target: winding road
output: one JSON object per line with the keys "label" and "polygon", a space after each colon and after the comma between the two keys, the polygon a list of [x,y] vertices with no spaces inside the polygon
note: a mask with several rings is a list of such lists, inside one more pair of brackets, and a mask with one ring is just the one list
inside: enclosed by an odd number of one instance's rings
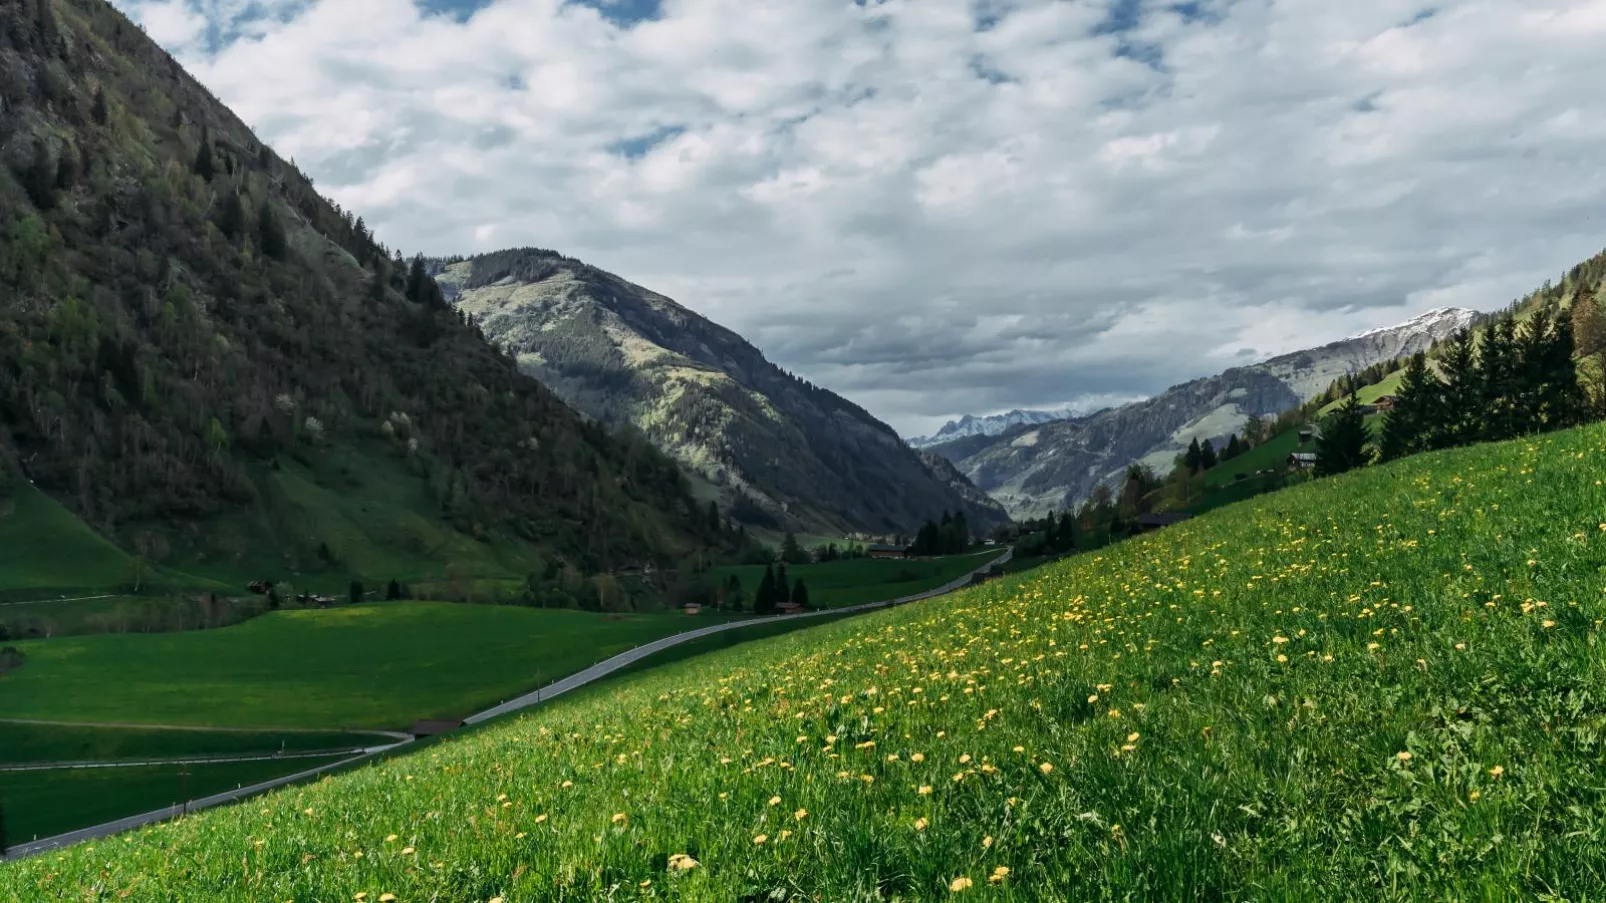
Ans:
{"label": "winding road", "polygon": [[[526,694],[465,718],[466,724],[477,724],[543,703],[572,690],[580,688],[671,647],[720,632],[761,624],[857,613],[893,607],[950,593],[969,584],[974,576],[1010,560],[1014,548],[1007,548],[1002,555],[990,559],[976,569],[936,589],[889,600],[839,608],[725,622],[679,633],[638,646]],[[177,805],[14,846],[1,856],[0,860],[15,860],[44,853],[87,840],[108,836],[156,822],[167,820],[188,812],[244,799],[285,785],[292,784],[408,745],[414,740],[410,737],[391,744],[369,748],[357,755],[286,776],[227,791]],[[73,763],[73,767],[90,767],[91,763]]]}

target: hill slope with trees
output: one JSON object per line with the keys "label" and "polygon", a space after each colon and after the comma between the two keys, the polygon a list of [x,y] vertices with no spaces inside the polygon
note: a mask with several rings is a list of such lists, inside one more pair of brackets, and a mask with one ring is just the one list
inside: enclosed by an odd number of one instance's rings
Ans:
{"label": "hill slope with trees", "polygon": [[396,560],[430,559],[448,546],[518,570],[542,555],[588,570],[641,560],[670,559],[695,545],[720,541],[692,502],[677,466],[642,440],[614,439],[523,373],[451,309],[421,266],[382,246],[360,218],[319,197],[309,179],[277,155],[129,20],[102,0],[21,0],[0,5],[0,489],[27,479],[105,534],[149,559],[219,567],[339,568],[345,551],[384,546]]}

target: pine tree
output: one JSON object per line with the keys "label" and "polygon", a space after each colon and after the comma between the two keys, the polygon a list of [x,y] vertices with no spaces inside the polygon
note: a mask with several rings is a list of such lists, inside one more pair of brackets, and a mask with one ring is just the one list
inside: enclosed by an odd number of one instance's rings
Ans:
{"label": "pine tree", "polygon": [[1190,476],[1196,474],[1201,470],[1203,457],[1201,446],[1196,436],[1191,442],[1183,457],[1183,463]]}
{"label": "pine tree", "polygon": [[92,115],[95,122],[99,125],[103,126],[107,124],[109,119],[109,110],[105,94],[102,88],[97,87],[92,104]]}
{"label": "pine tree", "polygon": [[401,597],[401,590],[398,580],[392,579],[388,584],[385,598],[388,600],[399,600]]}
{"label": "pine tree", "polygon": [[1218,462],[1218,457],[1211,442],[1208,439],[1200,445],[1200,470],[1208,470],[1214,468]]}
{"label": "pine tree", "polygon": [[1345,399],[1337,410],[1324,421],[1321,437],[1317,441],[1317,458],[1315,470],[1317,476],[1328,476],[1342,473],[1369,463],[1370,453],[1367,447],[1368,434],[1354,382],[1350,380]]}
{"label": "pine tree", "polygon": [[1442,401],[1434,423],[1435,428],[1429,435],[1430,447],[1437,449],[1454,447],[1467,444],[1475,440],[1481,431],[1480,403],[1483,386],[1476,359],[1473,335],[1470,330],[1462,329],[1452,338],[1440,362],[1443,379]]}
{"label": "pine tree", "polygon": [[349,599],[352,604],[360,603],[364,599],[365,589],[363,583],[358,580],[351,580],[348,590]]}
{"label": "pine tree", "polygon": [[786,563],[783,559],[776,565],[774,586],[773,607],[785,602],[790,598],[791,585]]}
{"label": "pine tree", "polygon": [[231,241],[235,240],[243,233],[245,226],[245,214],[243,204],[238,194],[230,190],[225,196],[221,211],[219,224],[222,231]]}
{"label": "pine tree", "polygon": [[791,602],[806,609],[809,605],[809,596],[807,588],[803,579],[799,578],[793,587],[791,594]]}
{"label": "pine tree", "polygon": [[776,606],[774,598],[776,587],[774,570],[772,566],[767,565],[755,597],[754,610],[756,614],[765,615],[774,613]]}
{"label": "pine tree", "polygon": [[414,257],[409,268],[404,293],[408,300],[417,303],[422,303],[424,299],[423,285],[427,277],[422,254]]}
{"label": "pine tree", "polygon": [[193,171],[205,181],[210,182],[214,175],[213,147],[210,138],[209,129],[203,127],[202,136],[193,165]]}
{"label": "pine tree", "polygon": [[1393,406],[1384,417],[1381,441],[1381,456],[1383,460],[1392,460],[1431,448],[1431,438],[1438,428],[1437,423],[1443,385],[1427,366],[1425,353],[1417,351],[1407,363]]}
{"label": "pine tree", "polygon": [[1068,509],[1061,516],[1059,524],[1057,549],[1061,551],[1071,551],[1077,549],[1077,541],[1075,520]]}
{"label": "pine tree", "polygon": [[259,209],[258,226],[260,245],[264,254],[271,258],[282,262],[287,257],[288,243],[284,227],[275,213],[269,199],[264,199]]}
{"label": "pine tree", "polygon": [[34,205],[42,211],[54,208],[56,201],[55,179],[56,171],[47,145],[43,140],[36,142],[33,160],[22,174],[23,187]]}
{"label": "pine tree", "polygon": [[1553,323],[1548,337],[1543,346],[1544,378],[1536,395],[1537,419],[1541,429],[1552,430],[1573,426],[1586,421],[1589,406],[1586,392],[1580,382],[1575,361],[1576,343],[1572,318],[1559,316]]}
{"label": "pine tree", "polygon": [[1481,438],[1498,441],[1523,433],[1522,415],[1524,387],[1523,353],[1516,339],[1514,320],[1508,316],[1489,325],[1484,332],[1477,363],[1480,385],[1480,405],[1470,413],[1482,420]]}

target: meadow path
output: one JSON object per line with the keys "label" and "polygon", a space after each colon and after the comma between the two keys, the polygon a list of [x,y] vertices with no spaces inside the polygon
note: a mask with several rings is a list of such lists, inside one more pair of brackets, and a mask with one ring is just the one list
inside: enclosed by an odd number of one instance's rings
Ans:
{"label": "meadow path", "polygon": [[[725,622],[664,637],[619,654],[569,676],[465,718],[467,724],[477,724],[536,705],[596,681],[670,647],[720,632],[758,624],[859,613],[902,605],[950,593],[969,584],[973,576],[1010,561],[1014,548],[1006,548],[1002,555],[991,559],[976,569],[935,589],[894,599],[846,607]],[[0,860],[22,859],[91,839],[100,838],[179,816],[183,812],[193,811],[243,799],[407,746],[413,740],[409,737],[392,744],[369,749],[358,755],[253,785],[233,789],[176,806],[169,807],[14,846],[1,856]],[[128,725],[148,728],[152,725]]]}

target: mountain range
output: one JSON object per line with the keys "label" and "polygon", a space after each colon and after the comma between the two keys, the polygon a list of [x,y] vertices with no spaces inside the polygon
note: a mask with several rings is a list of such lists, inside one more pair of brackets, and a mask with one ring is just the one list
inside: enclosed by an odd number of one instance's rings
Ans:
{"label": "mountain range", "polygon": [[985,415],[964,415],[945,424],[930,436],[921,436],[908,439],[908,444],[918,449],[924,449],[961,439],[977,436],[995,436],[1021,425],[1033,425],[1071,418],[1076,414],[1070,409],[1056,411],[1015,409],[1004,413]]}
{"label": "mountain range", "polygon": [[1022,422],[992,436],[980,431],[926,449],[947,458],[979,488],[1000,502],[1014,518],[1034,517],[1081,502],[1096,486],[1115,478],[1134,461],[1167,471],[1173,459],[1194,439],[1221,442],[1255,416],[1272,417],[1295,407],[1326,390],[1338,377],[1419,351],[1473,323],[1479,314],[1464,308],[1438,308],[1394,326],[1369,330],[1320,347],[1281,355],[1261,363],[1176,385],[1150,398],[1084,416],[1038,423]]}
{"label": "mountain range", "polygon": [[910,533],[926,519],[961,510],[976,532],[1008,522],[1004,510],[943,460],[924,457],[906,445],[891,428],[852,403],[779,368],[742,337],[666,297],[556,252],[525,248],[467,258],[432,261],[430,268],[446,297],[529,374],[551,388],[568,403],[611,429],[637,431],[684,466],[699,494],[750,527],[825,535]]}

